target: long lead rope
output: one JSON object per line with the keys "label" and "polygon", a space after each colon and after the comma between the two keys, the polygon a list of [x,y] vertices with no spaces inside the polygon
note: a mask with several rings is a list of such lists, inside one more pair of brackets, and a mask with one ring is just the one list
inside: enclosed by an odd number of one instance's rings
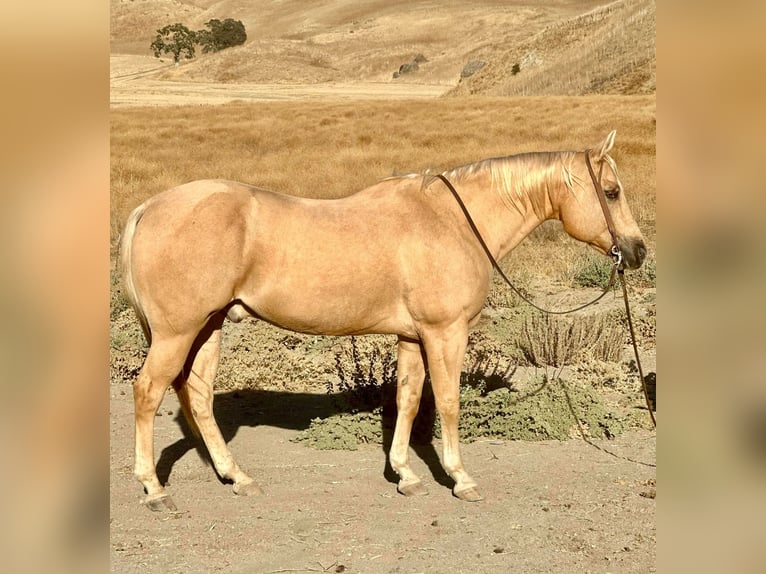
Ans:
{"label": "long lead rope", "polygon": [[510,281],[492,254],[478,229],[461,197],[449,180],[442,173],[436,176],[447,186],[461,209],[469,225],[488,258],[492,266],[511,289],[523,300],[536,309],[547,314],[568,314],[586,308],[603,298],[613,285],[617,273],[619,272],[630,335],[642,388],[647,408],[654,427],[656,428],[656,419],[651,406],[646,383],[639,356],[629,303],[624,271],[620,266],[621,258],[617,244],[613,222],[600,186],[600,181],[596,178],[591,165],[588,151],[585,151],[586,162],[591,176],[613,240],[613,246],[611,255],[617,257],[615,264],[612,269],[609,281],[603,292],[591,301],[575,308],[563,311],[548,310],[540,307],[528,298]]}
{"label": "long lead rope", "polygon": [[654,427],[656,428],[656,419],[652,409],[651,403],[649,396],[646,382],[639,357],[639,355],[629,302],[626,283],[624,274],[624,270],[620,269],[619,272],[626,312],[630,335],[638,372],[647,408]]}

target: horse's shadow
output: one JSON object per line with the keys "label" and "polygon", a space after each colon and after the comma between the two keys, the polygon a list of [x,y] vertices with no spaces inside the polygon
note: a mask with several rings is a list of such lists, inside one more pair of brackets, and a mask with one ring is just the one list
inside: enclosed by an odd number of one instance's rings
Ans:
{"label": "horse's shadow", "polygon": [[[317,394],[259,390],[239,390],[217,394],[214,403],[214,415],[225,441],[229,443],[243,426],[255,427],[262,425],[293,430],[306,430],[314,418],[323,418],[352,411],[352,401],[347,400],[348,392],[328,394]],[[435,416],[434,398],[429,385],[425,384],[419,413],[414,422],[410,446],[416,455],[426,464],[437,483],[450,488],[454,483],[441,466],[439,457],[432,443]],[[200,457],[212,466],[211,459],[201,439],[193,433],[180,411],[176,418],[185,437],[162,449],[156,469],[161,483],[166,484],[175,463],[191,450],[196,449]],[[393,391],[389,389],[383,393],[384,399],[381,420],[383,443],[382,448],[387,455],[391,446],[396,413]],[[390,465],[387,456],[382,475],[390,482],[397,483],[399,478]]]}

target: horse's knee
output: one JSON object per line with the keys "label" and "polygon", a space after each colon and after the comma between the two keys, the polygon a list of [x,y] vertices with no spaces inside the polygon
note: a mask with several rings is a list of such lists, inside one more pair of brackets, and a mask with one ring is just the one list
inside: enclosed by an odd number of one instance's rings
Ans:
{"label": "horse's knee", "polygon": [[447,422],[457,422],[457,418],[459,414],[459,397],[438,397],[436,400],[436,407],[441,417]]}
{"label": "horse's knee", "polygon": [[419,408],[421,398],[420,394],[408,393],[406,394],[402,393],[397,399],[397,408],[400,415],[402,415],[414,418]]}
{"label": "horse's knee", "polygon": [[212,406],[212,397],[203,397],[198,395],[196,396],[192,395],[190,403],[191,412],[196,422],[202,424],[209,423],[210,421],[215,422]]}

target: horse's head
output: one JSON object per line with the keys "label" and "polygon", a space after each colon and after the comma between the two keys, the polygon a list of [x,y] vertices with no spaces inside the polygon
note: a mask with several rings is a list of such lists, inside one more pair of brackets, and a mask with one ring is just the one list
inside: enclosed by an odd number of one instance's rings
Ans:
{"label": "horse's head", "polygon": [[606,198],[606,205],[613,221],[618,245],[622,253],[624,266],[630,270],[640,267],[646,255],[646,246],[642,235],[632,215],[624,194],[623,185],[619,179],[615,162],[607,153],[613,148],[616,131],[611,131],[603,141],[587,152],[579,154],[571,169],[573,177],[569,180],[576,182],[564,196],[558,207],[558,214],[567,233],[571,236],[590,245],[604,254],[609,254],[613,242],[607,224],[606,218],[586,164],[586,153],[589,156],[595,177],[599,179]]}

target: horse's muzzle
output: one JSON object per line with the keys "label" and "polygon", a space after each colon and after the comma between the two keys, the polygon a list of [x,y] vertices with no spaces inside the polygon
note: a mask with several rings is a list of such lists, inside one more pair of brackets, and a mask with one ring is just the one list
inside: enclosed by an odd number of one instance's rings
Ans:
{"label": "horse's muzzle", "polygon": [[628,269],[636,269],[640,267],[645,259],[647,254],[646,246],[642,238],[619,238],[618,241],[619,246],[622,253],[624,266]]}

